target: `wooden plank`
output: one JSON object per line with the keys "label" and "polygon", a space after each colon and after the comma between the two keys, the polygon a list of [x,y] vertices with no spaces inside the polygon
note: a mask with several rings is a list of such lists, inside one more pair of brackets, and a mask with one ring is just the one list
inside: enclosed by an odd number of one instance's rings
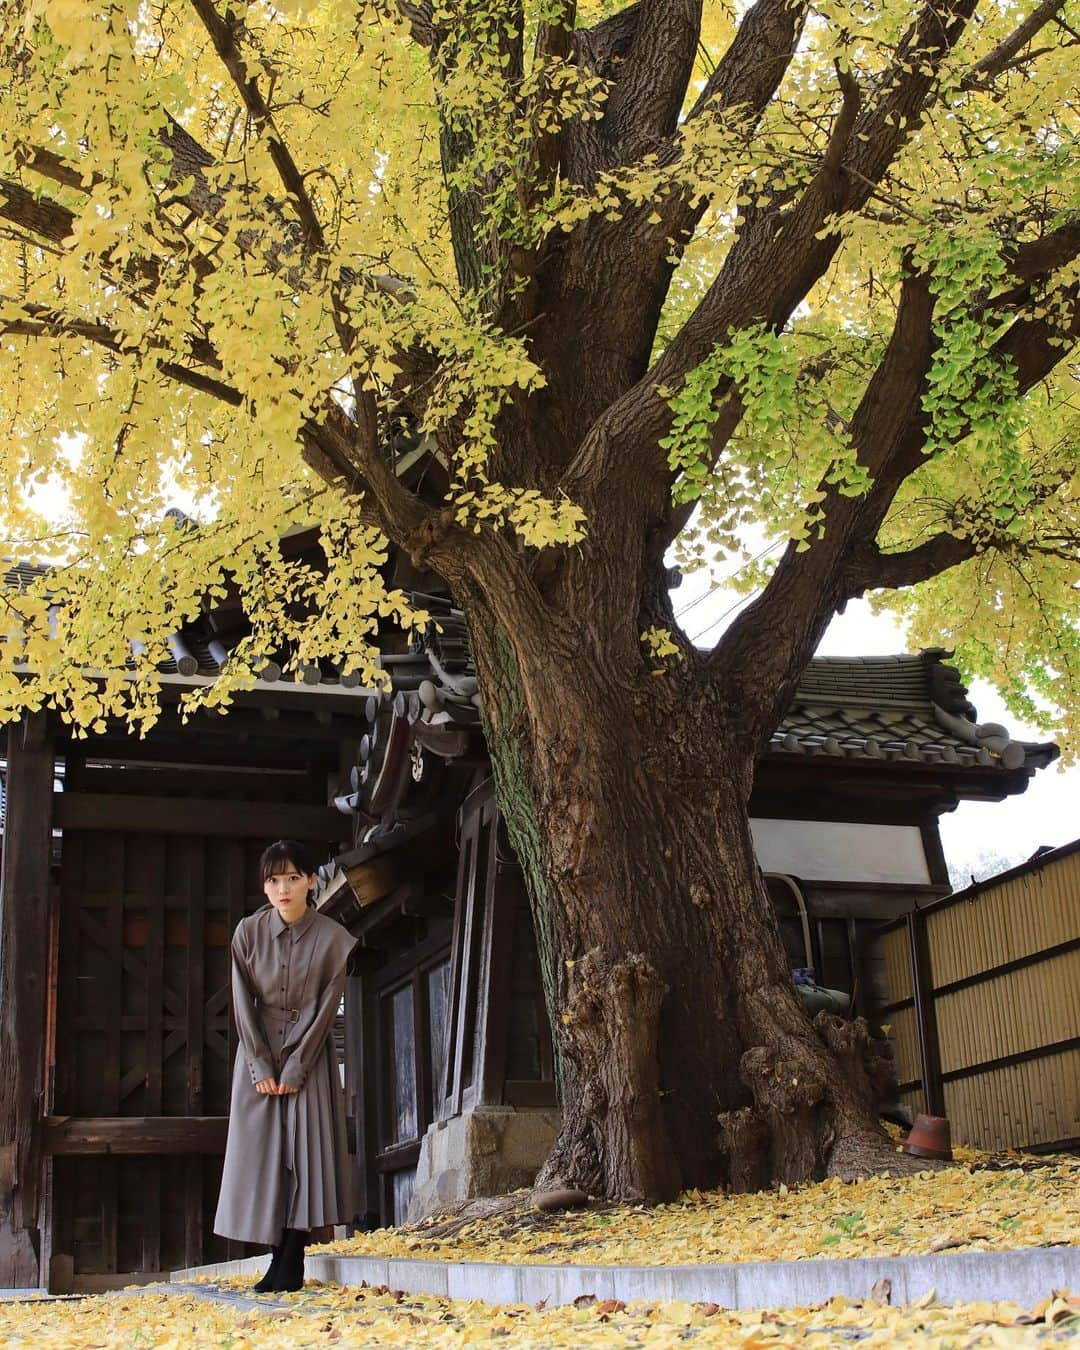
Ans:
{"label": "wooden plank", "polygon": [[144,1269],[161,1269],[161,1235],[162,1161],[158,1156],[147,1156],[141,1160],[142,1212],[142,1264]]}
{"label": "wooden plank", "polygon": [[461,860],[459,870],[453,934],[450,997],[448,1012],[450,1031],[446,1069],[446,1089],[443,1095],[443,1109],[448,1119],[461,1113],[463,1085],[462,1067],[468,994],[469,966],[469,951],[474,914],[476,860],[478,849],[475,813],[466,819],[461,832]]}
{"label": "wooden plank", "polygon": [[84,1117],[51,1116],[44,1119],[43,1148],[48,1155],[151,1155],[224,1154],[228,1116],[158,1116]]}
{"label": "wooden plank", "polygon": [[268,802],[188,800],[165,797],[126,797],[105,793],[62,792],[54,797],[55,821],[61,828],[97,831],[121,829],[130,832],[224,836],[265,839],[281,836],[326,842],[342,841],[351,829],[345,817],[334,809],[317,805]]}
{"label": "wooden plank", "polygon": [[256,768],[240,769],[223,766],[210,768],[162,763],[150,767],[111,760],[88,765],[77,785],[65,784],[67,791],[85,792],[138,797],[174,797],[178,799],[213,799],[281,802],[318,800],[308,791],[308,775],[305,770]]}
{"label": "wooden plank", "polygon": [[558,1092],[556,1084],[550,1081],[530,1080],[511,1080],[506,1081],[504,1085],[504,1099],[506,1104],[519,1108],[553,1108],[558,1106]]}
{"label": "wooden plank", "polygon": [[[164,961],[166,917],[165,896],[166,869],[165,850],[162,841],[150,838],[145,841],[150,850],[147,860],[147,875],[146,1024],[145,1047],[146,1082],[144,1112],[149,1116],[161,1115],[163,1100],[163,1033],[165,969]],[[149,1157],[143,1162],[142,1237],[143,1270],[161,1270],[161,1232],[162,1164],[157,1157]]]}
{"label": "wooden plank", "polygon": [[[230,942],[237,926],[245,914],[245,890],[248,879],[245,874],[245,851],[243,845],[234,841],[228,846],[225,884],[228,900],[228,922]],[[230,998],[229,1037],[229,1064],[234,1067],[239,1041]],[[250,880],[252,890],[258,884],[258,878],[254,875]],[[231,950],[229,967],[231,980]]]}
{"label": "wooden plank", "polygon": [[185,878],[188,904],[189,942],[187,949],[187,1004],[186,1017],[188,1038],[187,1101],[188,1115],[201,1116],[203,1109],[205,982],[204,930],[205,922],[205,851],[202,839],[190,840]]}
{"label": "wooden plank", "polygon": [[197,1156],[189,1156],[182,1165],[184,1170],[185,1221],[185,1265],[190,1268],[204,1263],[203,1234],[202,1159]]}
{"label": "wooden plank", "polygon": [[98,1160],[95,1169],[95,1180],[98,1190],[101,1221],[103,1274],[118,1271],[118,1198],[119,1172],[115,1157],[107,1156]]}
{"label": "wooden plank", "polygon": [[106,875],[113,879],[116,889],[110,894],[106,908],[104,949],[106,958],[104,988],[99,986],[95,991],[97,1000],[104,1013],[104,1062],[98,1111],[103,1116],[120,1114],[120,1093],[122,1040],[121,1019],[123,1015],[124,989],[123,929],[124,907],[123,880],[126,860],[124,835],[111,832],[99,847],[104,849],[106,861]]}
{"label": "wooden plank", "polygon": [[0,1010],[0,1140],[4,1141],[0,1163],[0,1286],[31,1287],[41,1284],[39,1210],[42,1175],[39,1118],[44,1093],[50,908],[49,883],[54,744],[45,713],[27,714],[9,729],[7,740],[6,819],[0,887],[0,987],[4,994]]}
{"label": "wooden plank", "polygon": [[[255,867],[256,841],[246,843],[232,838],[226,845],[224,873],[221,879],[226,900],[228,918],[227,922],[230,946],[235,928],[248,910],[247,895],[258,896],[258,878]],[[231,1004],[231,990],[227,988],[228,1007],[227,1060],[229,1068],[226,1091],[229,1095],[239,1042]],[[226,1256],[231,1259],[237,1259],[247,1254],[249,1249],[245,1245],[230,1238],[226,1243]],[[231,954],[230,950],[226,979],[231,980]],[[221,1105],[228,1111],[230,1096]]]}
{"label": "wooden plank", "polygon": [[[205,920],[206,864],[204,840],[193,837],[187,846],[187,865],[184,870],[190,939],[187,950],[187,1109],[189,1116],[199,1116],[203,1109],[205,978],[204,927]],[[185,1262],[189,1267],[201,1264],[205,1259],[203,1248],[203,1170],[200,1156],[188,1156],[185,1165]]]}
{"label": "wooden plank", "polygon": [[366,1071],[366,1059],[364,1043],[363,978],[350,973],[346,978],[345,997],[344,1040],[345,1089],[347,1126],[352,1152],[349,1165],[356,1169],[357,1205],[360,1214],[374,1207],[369,1201],[366,1169],[364,1164],[369,1144],[374,1147],[366,1114],[365,1095],[364,1084],[370,1080]]}
{"label": "wooden plank", "polygon": [[497,813],[493,798],[486,809],[488,862],[486,870],[485,933],[480,980],[481,998],[477,1011],[477,1064],[475,1072],[478,1105],[497,1105],[503,1103],[510,1024],[513,935],[517,899],[515,885],[519,874],[516,869],[500,869],[497,860]]}
{"label": "wooden plank", "polygon": [[934,1004],[933,980],[926,931],[926,917],[924,911],[914,910],[908,915],[908,927],[917,1028],[925,1109],[929,1115],[945,1116],[944,1095],[940,1065],[940,1050]]}
{"label": "wooden plank", "polygon": [[431,1042],[426,971],[417,968],[413,977],[413,1030],[417,1115],[417,1138],[422,1140],[427,1128],[433,1121],[433,1088],[431,1080]]}
{"label": "wooden plank", "polygon": [[494,797],[490,794],[477,803],[475,865],[470,887],[472,919],[467,932],[466,964],[463,968],[463,1014],[460,1031],[462,1047],[462,1109],[477,1105],[482,1088],[480,1074],[483,1063],[485,1026],[481,1013],[486,996],[484,957],[490,939],[490,885],[494,854]]}
{"label": "wooden plank", "polygon": [[387,854],[377,856],[362,864],[345,870],[347,883],[361,906],[367,906],[383,898],[394,890],[396,883],[396,871],[393,859]]}

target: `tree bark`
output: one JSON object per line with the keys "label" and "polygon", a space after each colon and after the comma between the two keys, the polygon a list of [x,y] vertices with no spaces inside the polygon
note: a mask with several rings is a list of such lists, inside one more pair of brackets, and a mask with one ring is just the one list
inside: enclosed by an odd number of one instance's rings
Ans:
{"label": "tree bark", "polygon": [[[729,722],[722,690],[695,684],[691,671],[655,676],[647,659],[612,667],[611,642],[591,648],[587,618],[577,625],[574,645],[516,629],[513,646],[485,604],[466,598],[501,809],[528,880],[562,1089],[563,1129],[537,1183],[571,1185],[601,1196],[663,1200],[684,1188],[731,1181],[745,1189],[775,1180],[794,1183],[824,1176],[839,1143],[845,1174],[887,1168],[897,1156],[877,1123],[872,1090],[864,1073],[849,1075],[804,1012],[789,973],[773,910],[754,856],[748,814],[754,754]],[[752,1140],[757,1161],[738,1151]]]}

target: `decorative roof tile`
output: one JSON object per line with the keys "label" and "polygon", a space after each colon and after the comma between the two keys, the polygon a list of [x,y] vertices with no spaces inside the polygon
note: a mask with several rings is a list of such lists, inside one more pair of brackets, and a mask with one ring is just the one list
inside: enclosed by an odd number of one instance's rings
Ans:
{"label": "decorative roof tile", "polygon": [[979,724],[958,672],[942,659],[951,654],[937,647],[915,655],[814,658],[800,680],[792,703],[768,745],[770,756],[810,755],[849,759],[877,759],[1009,770],[1042,768],[1058,756],[1056,745],[1014,741],[999,723]]}

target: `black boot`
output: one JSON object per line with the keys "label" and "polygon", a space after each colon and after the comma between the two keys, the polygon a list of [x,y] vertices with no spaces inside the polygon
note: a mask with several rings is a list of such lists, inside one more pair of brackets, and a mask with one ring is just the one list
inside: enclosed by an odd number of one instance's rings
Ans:
{"label": "black boot", "polygon": [[253,1292],[271,1292],[276,1290],[281,1267],[284,1245],[284,1233],[282,1242],[271,1248],[272,1258],[268,1268],[262,1277],[253,1287]]}
{"label": "black boot", "polygon": [[277,1292],[289,1292],[301,1290],[304,1284],[304,1247],[308,1235],[306,1231],[287,1228],[284,1232],[283,1252],[277,1280],[275,1287]]}

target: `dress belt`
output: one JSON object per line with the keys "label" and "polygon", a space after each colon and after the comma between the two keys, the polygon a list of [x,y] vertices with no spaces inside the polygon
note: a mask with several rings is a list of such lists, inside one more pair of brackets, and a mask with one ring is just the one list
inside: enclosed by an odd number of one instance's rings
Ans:
{"label": "dress belt", "polygon": [[280,1008],[274,1005],[263,1003],[257,1005],[263,1014],[278,1017],[284,1020],[291,1021],[297,1021],[301,1013],[299,1009]]}

